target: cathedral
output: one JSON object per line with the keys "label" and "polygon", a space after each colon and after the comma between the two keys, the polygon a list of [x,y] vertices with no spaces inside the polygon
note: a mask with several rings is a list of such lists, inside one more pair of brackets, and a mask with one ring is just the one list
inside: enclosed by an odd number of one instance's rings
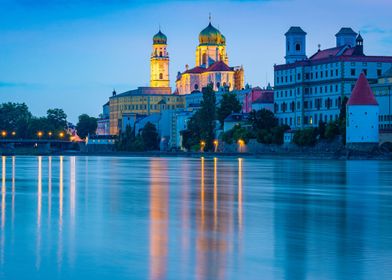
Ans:
{"label": "cathedral", "polygon": [[226,52],[226,38],[219,30],[212,25],[210,20],[209,25],[199,33],[199,44],[196,49],[196,63],[195,67],[191,68],[187,65],[185,71],[178,73],[176,83],[176,93],[181,95],[188,94],[195,90],[198,90],[210,84],[212,84],[215,91],[218,91],[221,87],[225,87],[229,90],[241,90],[244,86],[244,72],[243,67],[230,67],[227,53]]}

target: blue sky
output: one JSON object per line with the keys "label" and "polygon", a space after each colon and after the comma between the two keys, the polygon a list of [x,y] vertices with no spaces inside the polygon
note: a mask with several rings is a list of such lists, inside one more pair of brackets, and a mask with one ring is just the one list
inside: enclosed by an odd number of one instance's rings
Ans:
{"label": "blue sky", "polygon": [[63,108],[71,121],[76,122],[78,114],[86,113],[97,116],[110,95],[113,88],[120,92],[149,84],[149,58],[151,51],[152,36],[157,32],[159,24],[168,38],[170,62],[170,76],[173,88],[177,71],[184,70],[185,64],[194,65],[195,61],[194,53],[198,42],[198,34],[208,23],[208,13],[212,13],[212,22],[226,37],[230,65],[244,65],[246,82],[254,86],[264,86],[267,80],[273,81],[273,64],[284,62],[284,34],[291,25],[300,25],[307,33],[307,55],[316,52],[318,43],[324,48],[335,46],[334,34],[343,26],[349,26],[363,34],[366,55],[392,55],[392,23],[390,19],[392,4],[391,0],[340,0],[318,1],[301,0],[261,1],[177,1],[85,0],[0,0],[0,101],[26,102],[34,115],[44,115],[48,108]]}

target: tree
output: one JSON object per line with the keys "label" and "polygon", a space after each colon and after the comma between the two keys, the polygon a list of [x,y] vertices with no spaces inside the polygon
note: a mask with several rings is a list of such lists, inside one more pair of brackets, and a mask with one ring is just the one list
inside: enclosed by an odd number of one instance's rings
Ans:
{"label": "tree", "polygon": [[215,137],[214,133],[215,125],[216,103],[216,98],[214,90],[213,92],[212,84],[202,89],[203,95],[203,99],[201,103],[201,107],[190,119],[187,126],[187,130],[182,133],[183,137],[183,146],[188,149],[198,149],[199,145],[202,140],[206,143],[204,150],[207,151],[213,149],[213,141]]}
{"label": "tree", "polygon": [[269,130],[278,125],[278,121],[276,117],[275,119],[274,113],[269,110],[263,109],[262,110],[256,111],[252,111],[250,117],[251,122],[254,129],[256,130],[260,130],[265,129]]}
{"label": "tree", "polygon": [[148,123],[143,127],[141,134],[145,150],[149,150],[147,151],[154,150],[159,150],[159,142],[158,133],[155,125],[150,122],[146,122]]}
{"label": "tree", "polygon": [[87,137],[90,134],[94,135],[96,133],[97,125],[97,119],[93,117],[88,116],[87,114],[83,114],[79,116],[79,120],[76,127],[77,133],[79,137],[83,139]]}
{"label": "tree", "polygon": [[63,110],[55,108],[56,109],[51,109],[47,110],[47,118],[49,123],[53,128],[54,131],[61,131],[66,129],[67,123],[67,116]]}
{"label": "tree", "polygon": [[316,129],[312,128],[307,128],[305,129],[296,131],[293,138],[293,142],[299,146],[314,146],[317,140],[317,133]]}
{"label": "tree", "polygon": [[14,103],[8,102],[10,103],[6,103],[0,104],[0,130],[4,130],[9,133],[16,132],[16,136],[19,138],[25,138],[27,135],[27,131],[29,122],[32,117],[32,115],[29,110],[25,103]]}
{"label": "tree", "polygon": [[220,122],[222,127],[224,123],[224,119],[230,115],[232,113],[237,113],[241,111],[242,107],[235,94],[231,93],[225,93],[222,95],[222,99],[220,105],[217,109],[217,118]]}

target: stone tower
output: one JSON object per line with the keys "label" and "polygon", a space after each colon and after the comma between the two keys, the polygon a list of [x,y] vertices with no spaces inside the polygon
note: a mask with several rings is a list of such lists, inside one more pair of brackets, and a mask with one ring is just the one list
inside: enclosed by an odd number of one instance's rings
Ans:
{"label": "stone tower", "polygon": [[167,51],[167,37],[159,29],[159,32],[153,36],[153,50],[151,55],[150,64],[150,87],[170,87],[169,72],[169,55]]}
{"label": "stone tower", "polygon": [[342,27],[339,32],[335,35],[336,39],[336,47],[340,47],[346,45],[353,47],[356,45],[356,41],[357,33],[352,30],[352,28],[346,27]]}
{"label": "stone tower", "polygon": [[366,147],[373,147],[378,145],[379,139],[379,106],[376,100],[364,73],[361,73],[357,82],[347,103],[346,130],[346,142],[349,147],[361,148]]}
{"label": "stone tower", "polygon": [[293,63],[297,61],[305,60],[307,58],[306,55],[306,32],[303,31],[301,27],[293,26],[295,27],[290,27],[290,29],[285,33],[286,39],[286,54],[285,58],[286,60],[286,64]]}

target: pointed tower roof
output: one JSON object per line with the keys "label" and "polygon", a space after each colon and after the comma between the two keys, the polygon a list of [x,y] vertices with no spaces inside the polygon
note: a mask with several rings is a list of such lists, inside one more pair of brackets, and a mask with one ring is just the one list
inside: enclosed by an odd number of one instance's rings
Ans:
{"label": "pointed tower roof", "polygon": [[376,100],[364,73],[361,73],[358,79],[349,99],[347,103],[348,106],[357,105],[378,105],[377,101]]}

